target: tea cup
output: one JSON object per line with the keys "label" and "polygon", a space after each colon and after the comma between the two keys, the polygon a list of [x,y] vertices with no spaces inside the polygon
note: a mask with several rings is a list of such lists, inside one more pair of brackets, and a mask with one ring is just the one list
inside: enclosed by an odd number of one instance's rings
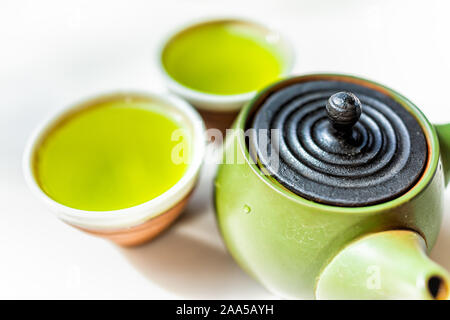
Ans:
{"label": "tea cup", "polygon": [[[221,94],[202,91],[184,84],[179,81],[171,75],[164,63],[164,56],[170,45],[187,32],[210,25],[226,25],[240,30],[268,44],[277,51],[282,67],[280,72],[275,80],[289,75],[294,66],[295,60],[295,56],[293,47],[289,41],[276,30],[258,22],[240,18],[225,18],[220,18],[199,20],[186,24],[169,33],[163,40],[157,55],[157,64],[164,81],[171,92],[187,100],[199,110],[206,122],[206,126],[210,128],[218,128],[223,130],[230,126],[240,108],[247,102],[252,99],[260,88],[245,92],[233,94]],[[214,46],[214,42],[206,45]]]}
{"label": "tea cup", "polygon": [[[184,209],[195,185],[202,162],[205,149],[204,124],[198,113],[186,102],[174,96],[140,92],[116,92],[94,97],[58,110],[41,123],[32,134],[26,146],[23,158],[23,170],[26,182],[35,196],[40,200],[60,219],[66,223],[88,233],[111,240],[117,244],[125,246],[131,246],[141,244],[155,237],[171,225]],[[35,159],[36,151],[42,141],[54,128],[73,115],[98,103],[118,99],[132,99],[134,98],[145,99],[161,106],[162,112],[182,123],[190,141],[190,158],[187,162],[187,168],[181,178],[169,189],[156,197],[143,203],[122,209],[106,211],[93,211],[76,209],[60,203],[51,198],[41,187],[36,178],[35,169]]]}

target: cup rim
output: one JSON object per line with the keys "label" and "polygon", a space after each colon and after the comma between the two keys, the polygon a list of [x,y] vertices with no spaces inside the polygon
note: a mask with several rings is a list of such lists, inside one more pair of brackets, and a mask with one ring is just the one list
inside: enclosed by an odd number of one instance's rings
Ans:
{"label": "cup rim", "polygon": [[[240,129],[237,138],[237,142],[239,150],[243,154],[246,164],[250,166],[254,174],[264,183],[270,188],[276,192],[294,201],[306,206],[318,208],[327,212],[338,212],[342,214],[362,214],[382,211],[388,208],[398,207],[404,203],[409,201],[419,194],[432,180],[437,169],[439,161],[439,144],[436,132],[433,126],[418,107],[403,95],[379,83],[361,77],[345,74],[317,73],[300,75],[278,82],[266,88],[251,100],[242,110],[238,116],[235,123],[235,128]],[[426,166],[422,175],[415,185],[402,195],[388,201],[372,205],[357,207],[336,206],[315,202],[304,198],[283,188],[272,181],[265,175],[253,160],[246,145],[243,131],[245,131],[248,117],[252,108],[257,101],[281,84],[281,82],[314,79],[331,79],[344,79],[372,86],[381,90],[399,103],[411,113],[415,117],[422,128],[426,138],[428,150],[428,156]]]}
{"label": "cup rim", "polygon": [[199,109],[210,111],[217,111],[222,112],[239,110],[244,103],[252,99],[260,90],[255,90],[237,94],[216,94],[204,92],[185,86],[176,80],[169,74],[164,66],[163,59],[163,53],[167,46],[175,37],[192,28],[203,25],[212,23],[231,22],[244,23],[264,30],[268,33],[276,34],[279,38],[285,49],[285,56],[283,60],[284,67],[279,76],[283,78],[289,75],[294,67],[296,59],[295,50],[292,43],[282,32],[268,24],[265,24],[256,20],[237,16],[220,16],[216,17],[203,18],[192,20],[177,27],[168,32],[162,39],[159,44],[157,51],[157,66],[162,77],[171,91],[185,98],[190,101],[200,101]]}
{"label": "cup rim", "polygon": [[[169,94],[161,94],[139,91],[114,91],[114,92],[97,95],[87,98],[58,109],[43,120],[33,131],[27,142],[23,156],[22,167],[26,183],[33,193],[47,205],[58,217],[67,222],[84,228],[97,230],[108,229],[119,229],[138,225],[167,211],[186,196],[193,188],[203,160],[206,144],[204,137],[205,127],[202,119],[196,110],[184,100]],[[153,101],[158,101],[173,108],[188,120],[192,131],[191,135],[192,147],[191,157],[184,175],[170,188],[158,196],[143,203],[122,209],[103,211],[95,211],[76,209],[57,202],[43,191],[36,180],[33,167],[36,148],[48,132],[51,127],[61,121],[63,117],[95,104],[97,102],[126,96],[139,97]]]}

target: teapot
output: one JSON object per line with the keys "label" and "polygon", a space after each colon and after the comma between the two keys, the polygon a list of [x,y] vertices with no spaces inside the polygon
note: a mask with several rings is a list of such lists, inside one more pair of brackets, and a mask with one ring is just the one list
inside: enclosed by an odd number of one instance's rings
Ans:
{"label": "teapot", "polygon": [[263,90],[241,110],[224,145],[224,155],[227,159],[219,166],[215,180],[215,207],[219,228],[229,251],[238,264],[271,292],[288,299],[449,299],[450,279],[448,272],[426,256],[436,242],[442,219],[444,190],[450,179],[450,124],[433,126],[416,106],[402,95],[380,84],[354,76],[335,74],[311,74],[282,80]]}

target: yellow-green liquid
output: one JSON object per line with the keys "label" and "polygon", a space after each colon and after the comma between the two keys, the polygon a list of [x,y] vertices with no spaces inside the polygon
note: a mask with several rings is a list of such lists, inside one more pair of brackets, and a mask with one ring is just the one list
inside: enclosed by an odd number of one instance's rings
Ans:
{"label": "yellow-green liquid", "polygon": [[162,59],[165,70],[175,80],[185,86],[195,90],[207,93],[226,95],[245,93],[260,89],[279,78],[283,70],[283,65],[280,56],[274,46],[268,42],[262,34],[256,34],[249,25],[232,22],[218,22],[204,24],[188,29],[180,34],[170,41],[163,51]]}
{"label": "yellow-green liquid", "polygon": [[172,134],[175,130],[182,129],[180,125],[169,117],[153,110],[154,102],[143,100],[119,99],[101,103],[70,116],[57,125],[43,140],[35,155],[35,173],[37,180],[44,192],[57,202],[73,208],[91,211],[105,211],[125,208],[141,204],[160,195],[174,185],[183,176],[187,165],[173,160],[172,153],[174,147],[186,138],[183,134],[172,140]]}

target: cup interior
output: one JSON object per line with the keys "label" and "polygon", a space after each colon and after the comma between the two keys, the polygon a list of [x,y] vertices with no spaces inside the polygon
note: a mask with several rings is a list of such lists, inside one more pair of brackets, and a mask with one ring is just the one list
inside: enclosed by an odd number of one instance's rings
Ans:
{"label": "cup interior", "polygon": [[[163,96],[159,95],[139,92],[120,92],[99,96],[65,108],[49,116],[34,132],[30,138],[26,148],[23,160],[23,169],[26,181],[35,195],[46,203],[58,217],[67,222],[76,226],[87,229],[103,230],[125,228],[138,225],[168,210],[184,198],[193,188],[202,160],[205,146],[204,131],[204,124],[199,115],[189,104],[178,98],[168,95]],[[91,211],[72,208],[56,201],[44,192],[37,180],[35,173],[36,153],[43,140],[57,127],[70,117],[86,109],[94,107],[100,103],[119,99],[140,99],[149,102],[150,110],[161,113],[172,119],[180,125],[186,133],[190,151],[186,169],[182,177],[168,190],[154,198],[141,204],[123,209],[106,211]]]}

